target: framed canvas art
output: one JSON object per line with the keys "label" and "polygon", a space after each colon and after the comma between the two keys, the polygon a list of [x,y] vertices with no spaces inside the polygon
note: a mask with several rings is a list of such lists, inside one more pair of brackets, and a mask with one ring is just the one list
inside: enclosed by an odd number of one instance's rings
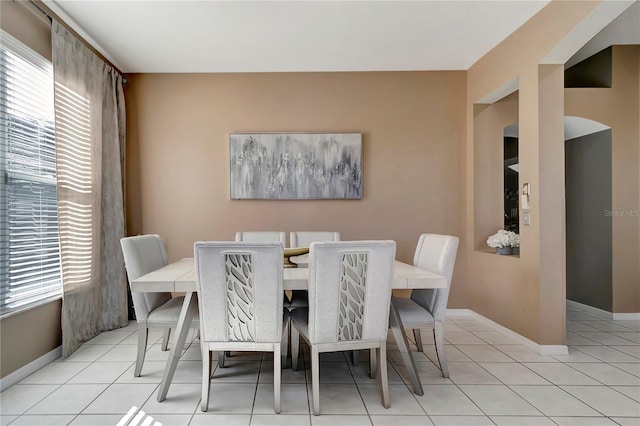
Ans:
{"label": "framed canvas art", "polygon": [[281,200],[304,199],[362,199],[362,137],[360,133],[230,133],[230,199],[262,199]]}

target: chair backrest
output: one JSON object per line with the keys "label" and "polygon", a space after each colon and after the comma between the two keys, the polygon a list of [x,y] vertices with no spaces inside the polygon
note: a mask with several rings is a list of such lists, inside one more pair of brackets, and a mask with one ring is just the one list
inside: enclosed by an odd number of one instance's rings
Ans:
{"label": "chair backrest", "polygon": [[284,246],[282,247],[287,247],[286,240],[286,233],[277,231],[251,231],[249,232],[236,232],[235,241],[238,242],[279,242]]}
{"label": "chair backrest", "polygon": [[309,298],[309,336],[311,343],[351,343],[355,340],[385,340],[387,335],[388,322],[396,245],[394,241],[349,241],[347,242],[314,242],[310,244],[309,282],[308,286]]}
{"label": "chair backrest", "polygon": [[[165,249],[159,235],[155,234],[124,237],[120,240],[129,282],[139,277],[167,265],[167,257]],[[131,292],[137,321],[146,321],[149,313],[159,306],[163,304],[171,298],[171,293],[167,292],[150,292],[146,293],[136,292]]]}
{"label": "chair backrest", "polygon": [[444,322],[451,281],[459,242],[459,238],[454,236],[434,234],[422,234],[419,239],[414,256],[414,266],[435,273],[445,276],[447,279],[447,287],[440,289],[414,289],[411,295],[411,299],[429,311],[437,322]]}
{"label": "chair backrest", "polygon": [[282,334],[283,298],[283,246],[278,242],[258,243],[244,242],[196,242],[194,248],[197,292],[198,290],[201,340],[205,342],[247,342],[268,343],[279,342]]}
{"label": "chair backrest", "polygon": [[340,232],[310,232],[304,231],[302,232],[290,232],[290,243],[291,247],[308,247],[313,242],[321,242],[336,241],[340,241]]}

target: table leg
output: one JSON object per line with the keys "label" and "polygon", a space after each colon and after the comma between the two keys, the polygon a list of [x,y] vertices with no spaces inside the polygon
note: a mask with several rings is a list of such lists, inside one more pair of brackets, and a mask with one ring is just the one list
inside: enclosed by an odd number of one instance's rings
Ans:
{"label": "table leg", "polygon": [[424,395],[424,393],[417,371],[414,360],[409,347],[400,316],[393,304],[391,302],[389,323],[395,340],[402,357],[406,369],[409,375],[413,388],[415,394],[420,396]]}
{"label": "table leg", "polygon": [[192,320],[197,309],[196,301],[197,299],[195,292],[186,292],[185,297],[177,325],[174,334],[170,352],[159,389],[157,399],[160,402],[164,401],[165,399],[179,360],[182,354],[187,336],[191,326]]}

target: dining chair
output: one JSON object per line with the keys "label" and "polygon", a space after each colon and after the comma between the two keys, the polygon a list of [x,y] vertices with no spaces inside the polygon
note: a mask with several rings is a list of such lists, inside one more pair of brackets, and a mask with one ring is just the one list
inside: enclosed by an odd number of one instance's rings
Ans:
{"label": "dining chair", "polygon": [[459,241],[458,237],[446,235],[432,234],[422,234],[419,239],[415,253],[413,262],[416,267],[445,276],[447,280],[447,288],[433,289],[413,289],[410,298],[392,297],[392,302],[398,313],[405,329],[412,329],[418,351],[424,352],[421,337],[421,330],[426,329],[433,330],[436,351],[443,377],[449,377],[445,351],[444,330],[444,323],[450,287]]}
{"label": "dining chair", "polygon": [[279,242],[284,246],[282,247],[287,247],[286,232],[272,231],[251,231],[247,232],[236,232],[235,239],[236,242]]}
{"label": "dining chair", "polygon": [[280,388],[281,368],[280,348],[282,332],[283,310],[283,246],[278,242],[197,242],[194,246],[196,285],[199,299],[200,327],[200,339],[202,355],[202,390],[201,409],[204,413],[208,409],[211,373],[212,351],[268,351],[274,353],[274,396],[275,412],[280,414]]}
{"label": "dining chair", "polygon": [[292,368],[297,370],[300,335],[311,346],[311,355],[313,410],[315,416],[320,414],[319,394],[319,354],[324,352],[347,351],[366,349],[375,349],[379,354],[379,365],[383,407],[389,408],[389,397],[386,356],[386,344],[396,245],[394,241],[349,241],[345,242],[315,242],[310,244],[308,291],[309,295],[309,307],[292,310],[290,314],[292,321],[291,338]]}
{"label": "dining chair", "polygon": [[[305,231],[292,231],[290,234],[290,247],[309,247],[312,242],[320,242],[341,241],[340,232]],[[285,300],[285,308],[290,311],[297,308],[304,308],[308,306],[308,292],[305,290],[292,290],[290,300]],[[296,256],[294,262],[301,267],[308,267],[308,255]],[[289,329],[291,323],[287,320],[285,323],[285,330],[286,336],[290,335]],[[287,355],[288,347],[283,347],[283,364],[287,364],[285,359]],[[288,345],[288,340],[283,340],[284,343]],[[301,262],[302,259],[306,261]]]}
{"label": "dining chair", "polygon": [[291,247],[308,247],[313,242],[317,242],[340,241],[340,232],[333,232],[299,231],[290,232],[290,241]]}
{"label": "dining chair", "polygon": [[[131,292],[132,296],[138,329],[138,340],[137,355],[134,373],[135,378],[140,376],[145,357],[148,338],[148,331],[151,327],[164,329],[163,339],[161,347],[163,351],[167,350],[171,330],[176,328],[184,297],[172,297],[171,292]],[[159,235],[155,234],[124,237],[120,241],[129,283],[141,276],[167,265],[167,257],[165,248]],[[198,328],[198,319],[194,318],[192,328]]]}
{"label": "dining chair", "polygon": [[[285,232],[275,231],[251,231],[247,232],[237,232],[235,238],[235,242],[280,242],[285,248],[287,247],[286,234]],[[283,292],[283,305],[285,321],[281,352],[282,359],[281,360],[282,365],[287,365],[288,346],[290,330],[288,318],[288,312],[291,308],[291,300]],[[227,351],[226,356],[232,356]]]}

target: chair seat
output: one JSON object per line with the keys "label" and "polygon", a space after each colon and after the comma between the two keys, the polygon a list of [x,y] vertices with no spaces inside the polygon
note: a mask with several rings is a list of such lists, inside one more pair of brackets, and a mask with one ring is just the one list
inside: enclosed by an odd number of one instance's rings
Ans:
{"label": "chair seat", "polygon": [[414,301],[412,299],[399,297],[392,297],[391,302],[394,305],[400,316],[403,326],[408,329],[434,328],[434,319],[431,313]]}
{"label": "chair seat", "polygon": [[[162,324],[164,323],[174,325],[177,323],[184,301],[184,296],[177,297],[174,297],[152,311],[149,315],[147,321],[149,323]],[[198,327],[199,322],[197,312],[192,323],[192,328]]]}

